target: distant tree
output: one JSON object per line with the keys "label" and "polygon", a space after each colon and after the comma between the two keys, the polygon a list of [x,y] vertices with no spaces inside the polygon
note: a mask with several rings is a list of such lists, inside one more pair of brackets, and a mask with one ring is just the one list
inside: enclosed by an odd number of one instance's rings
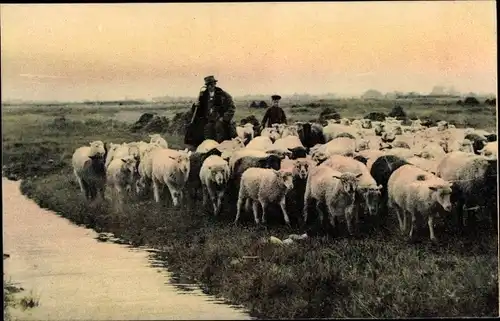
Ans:
{"label": "distant tree", "polygon": [[486,105],[495,106],[496,104],[496,98],[492,98],[494,99],[486,99],[485,103]]}
{"label": "distant tree", "polygon": [[341,118],[339,113],[336,112],[335,109],[327,107],[325,107],[321,112],[319,116],[318,120],[320,123],[324,123],[327,121],[325,120],[332,119],[338,120]]}
{"label": "distant tree", "polygon": [[251,108],[257,108],[258,106],[258,104],[254,101],[252,101],[252,103],[250,105]]}
{"label": "distant tree", "polygon": [[363,118],[368,119],[369,119],[373,121],[384,121],[387,116],[386,115],[386,114],[379,112],[371,112],[368,114]]}
{"label": "distant tree", "polygon": [[462,106],[463,105],[463,101],[462,100],[458,100],[457,102],[457,106],[458,105]]}
{"label": "distant tree", "polygon": [[267,108],[268,106],[268,105],[265,101],[261,101],[259,104],[259,107],[262,108]]}
{"label": "distant tree", "polygon": [[466,97],[464,101],[464,105],[475,106],[480,104],[480,103],[476,97],[468,96],[470,97]]}

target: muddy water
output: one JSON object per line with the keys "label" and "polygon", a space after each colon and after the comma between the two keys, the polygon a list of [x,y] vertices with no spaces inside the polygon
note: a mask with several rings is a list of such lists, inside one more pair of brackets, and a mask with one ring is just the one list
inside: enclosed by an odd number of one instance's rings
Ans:
{"label": "muddy water", "polygon": [[24,311],[17,308],[10,312],[15,319],[32,320],[65,320],[84,319],[88,320],[131,319],[251,319],[243,311],[215,301],[198,290],[192,291],[187,294],[179,292],[175,286],[169,283],[171,275],[163,269],[152,268],[148,257],[149,253],[144,250],[134,250],[122,245],[96,241],[96,231],[76,226],[52,212],[41,209],[32,201],[24,197],[19,190],[20,183],[2,179],[4,252],[11,256],[4,260],[4,279],[12,281],[25,289],[23,293],[17,294],[19,298],[30,295],[39,300],[39,306]]}

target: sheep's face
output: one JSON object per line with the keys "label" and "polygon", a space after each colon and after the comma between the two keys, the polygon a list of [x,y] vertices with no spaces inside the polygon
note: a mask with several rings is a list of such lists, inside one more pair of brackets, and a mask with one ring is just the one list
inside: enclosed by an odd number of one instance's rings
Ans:
{"label": "sheep's face", "polygon": [[315,151],[312,156],[312,160],[318,165],[322,163],[328,159],[328,156],[324,153],[320,151]]}
{"label": "sheep's face", "polygon": [[309,171],[309,161],[305,159],[299,159],[295,161],[293,170],[294,176],[298,176],[301,179],[306,179],[308,175]]}
{"label": "sheep's face", "polygon": [[340,121],[340,124],[343,125],[347,126],[351,124],[350,120],[346,118],[342,118]]}
{"label": "sheep's face", "polygon": [[360,139],[357,145],[358,152],[359,151],[366,150],[370,149],[370,141],[365,139]]}
{"label": "sheep's face", "polygon": [[278,177],[279,181],[285,186],[287,191],[293,189],[293,174],[290,172],[283,172],[274,170],[276,171],[274,171]]}
{"label": "sheep's face", "polygon": [[452,208],[451,199],[450,199],[452,191],[451,184],[448,184],[444,185],[439,185],[429,186],[429,190],[430,189],[432,194],[432,198],[438,203],[440,204],[445,211],[450,212]]}
{"label": "sheep's face", "polygon": [[126,172],[130,174],[130,178],[134,178],[133,177],[137,172],[137,159],[132,156],[127,156],[122,158],[121,157],[122,165],[122,169],[126,171]]}
{"label": "sheep's face", "polygon": [[396,127],[395,125],[393,129],[394,135],[402,135],[402,129],[400,125],[397,125]]}
{"label": "sheep's face", "polygon": [[227,173],[226,169],[221,167],[217,167],[213,168],[214,167],[210,167],[208,168],[211,174],[211,178],[214,183],[218,186],[222,186],[226,183],[227,179]]}
{"label": "sheep's face", "polygon": [[362,175],[361,173],[357,174],[347,173],[343,173],[339,176],[335,175],[333,177],[340,180],[344,192],[353,196],[351,197],[354,199],[356,189],[357,189],[358,182],[358,178]]}
{"label": "sheep's face", "polygon": [[299,136],[298,131],[298,127],[296,125],[292,125],[290,126],[289,126],[284,130],[283,137],[290,136]]}
{"label": "sheep's face", "polygon": [[232,139],[232,141],[235,147],[237,147],[244,148],[245,146],[244,141],[245,140],[240,137],[236,137]]}
{"label": "sheep's face", "polygon": [[281,135],[285,129],[286,127],[286,125],[284,124],[278,124],[277,129],[279,134]]}
{"label": "sheep's face", "polygon": [[465,152],[474,153],[474,151],[473,146],[471,141],[467,139],[464,139],[461,144],[459,148],[459,150]]}
{"label": "sheep's face", "polygon": [[382,185],[378,185],[380,186],[371,187],[367,187],[359,188],[360,193],[362,194],[365,201],[366,206],[368,209],[369,215],[377,215],[378,213],[381,194]]}
{"label": "sheep's face", "polygon": [[271,124],[271,128],[275,129],[277,132],[279,129],[280,124],[276,123],[272,123],[274,124]]}
{"label": "sheep's face", "polygon": [[372,127],[372,125],[371,120],[367,119],[363,119],[362,121],[361,119],[361,124],[362,128],[367,129],[371,129]]}
{"label": "sheep's face", "polygon": [[103,156],[106,152],[104,144],[102,141],[94,141],[90,143],[90,155],[88,156]]}

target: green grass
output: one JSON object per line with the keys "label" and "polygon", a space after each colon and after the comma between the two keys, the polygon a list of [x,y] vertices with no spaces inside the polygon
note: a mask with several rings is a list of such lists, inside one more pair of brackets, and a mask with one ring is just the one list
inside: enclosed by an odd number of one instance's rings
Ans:
{"label": "green grass", "polygon": [[[439,226],[440,246],[429,244],[424,228],[423,242],[410,245],[401,237],[392,220],[381,230],[365,231],[360,238],[339,237],[335,238],[314,237],[286,246],[278,246],[260,241],[272,235],[281,238],[299,231],[271,223],[267,228],[256,228],[248,215],[239,227],[233,227],[234,213],[215,219],[209,214],[199,210],[201,204],[193,204],[186,210],[180,211],[145,200],[137,200],[126,205],[123,213],[115,213],[107,203],[87,204],[82,200],[78,187],[71,174],[70,159],[74,149],[95,139],[113,142],[147,140],[147,133],[131,133],[125,123],[111,122],[112,114],[93,113],[96,120],[77,120],[81,111],[72,111],[70,107],[66,112],[67,122],[58,125],[53,122],[56,116],[42,110],[11,114],[3,113],[4,140],[3,156],[6,174],[23,178],[21,191],[43,207],[53,210],[77,224],[82,224],[101,232],[111,232],[134,246],[147,245],[159,249],[155,259],[180,277],[199,283],[206,292],[222,297],[234,304],[243,304],[254,316],[270,318],[375,317],[380,318],[438,316],[498,316],[498,288],[497,239],[488,229],[473,238],[457,237]],[[491,116],[491,108],[482,106],[482,113],[453,113],[448,111],[464,107],[438,105],[429,112],[429,106],[415,105],[411,108],[403,105],[405,111],[419,116],[428,115],[441,119],[459,117],[464,124],[476,123],[478,128],[495,128],[495,118]],[[372,102],[339,100],[326,103],[334,108],[344,117],[360,117],[372,111],[390,112],[395,103],[386,101]],[[303,102],[301,107],[284,106],[288,116],[296,120],[315,119],[323,107],[305,107],[308,102]],[[252,114],[262,117],[264,111],[239,107],[235,120]],[[182,137],[168,134],[167,139],[174,148],[181,148]],[[184,109],[177,107],[172,114]],[[102,120],[101,114],[111,119]],[[54,162],[48,163],[49,156]]]}

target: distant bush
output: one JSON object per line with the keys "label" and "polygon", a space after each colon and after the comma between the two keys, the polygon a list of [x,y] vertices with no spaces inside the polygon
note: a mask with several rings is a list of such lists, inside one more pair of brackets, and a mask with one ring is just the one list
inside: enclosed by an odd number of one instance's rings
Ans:
{"label": "distant bush", "polygon": [[407,116],[405,112],[403,110],[401,106],[397,105],[392,110],[388,115],[390,117],[394,117],[399,120],[403,120],[407,118]]}
{"label": "distant bush", "polygon": [[368,119],[369,119],[373,121],[384,121],[387,116],[385,113],[377,112],[371,112],[368,114],[363,118]]}
{"label": "distant bush", "polygon": [[457,103],[457,105],[462,106],[463,105],[463,101],[462,100],[458,100]]}
{"label": "distant bush", "polygon": [[259,104],[259,107],[262,108],[267,108],[268,106],[268,105],[265,101],[261,101]]}
{"label": "distant bush", "polygon": [[335,109],[327,107],[325,107],[320,114],[318,120],[320,123],[324,123],[327,121],[325,120],[332,119],[339,120],[341,117],[339,113],[337,113]]}
{"label": "distant bush", "polygon": [[491,106],[495,106],[496,104],[496,98],[492,98],[494,99],[489,100],[491,99],[486,99],[485,104]]}
{"label": "distant bush", "polygon": [[465,102],[464,100],[464,105],[478,105],[481,103],[476,99],[478,98],[472,97],[466,97]]}
{"label": "distant bush", "polygon": [[259,105],[254,101],[253,100],[249,107],[252,108],[257,108]]}

